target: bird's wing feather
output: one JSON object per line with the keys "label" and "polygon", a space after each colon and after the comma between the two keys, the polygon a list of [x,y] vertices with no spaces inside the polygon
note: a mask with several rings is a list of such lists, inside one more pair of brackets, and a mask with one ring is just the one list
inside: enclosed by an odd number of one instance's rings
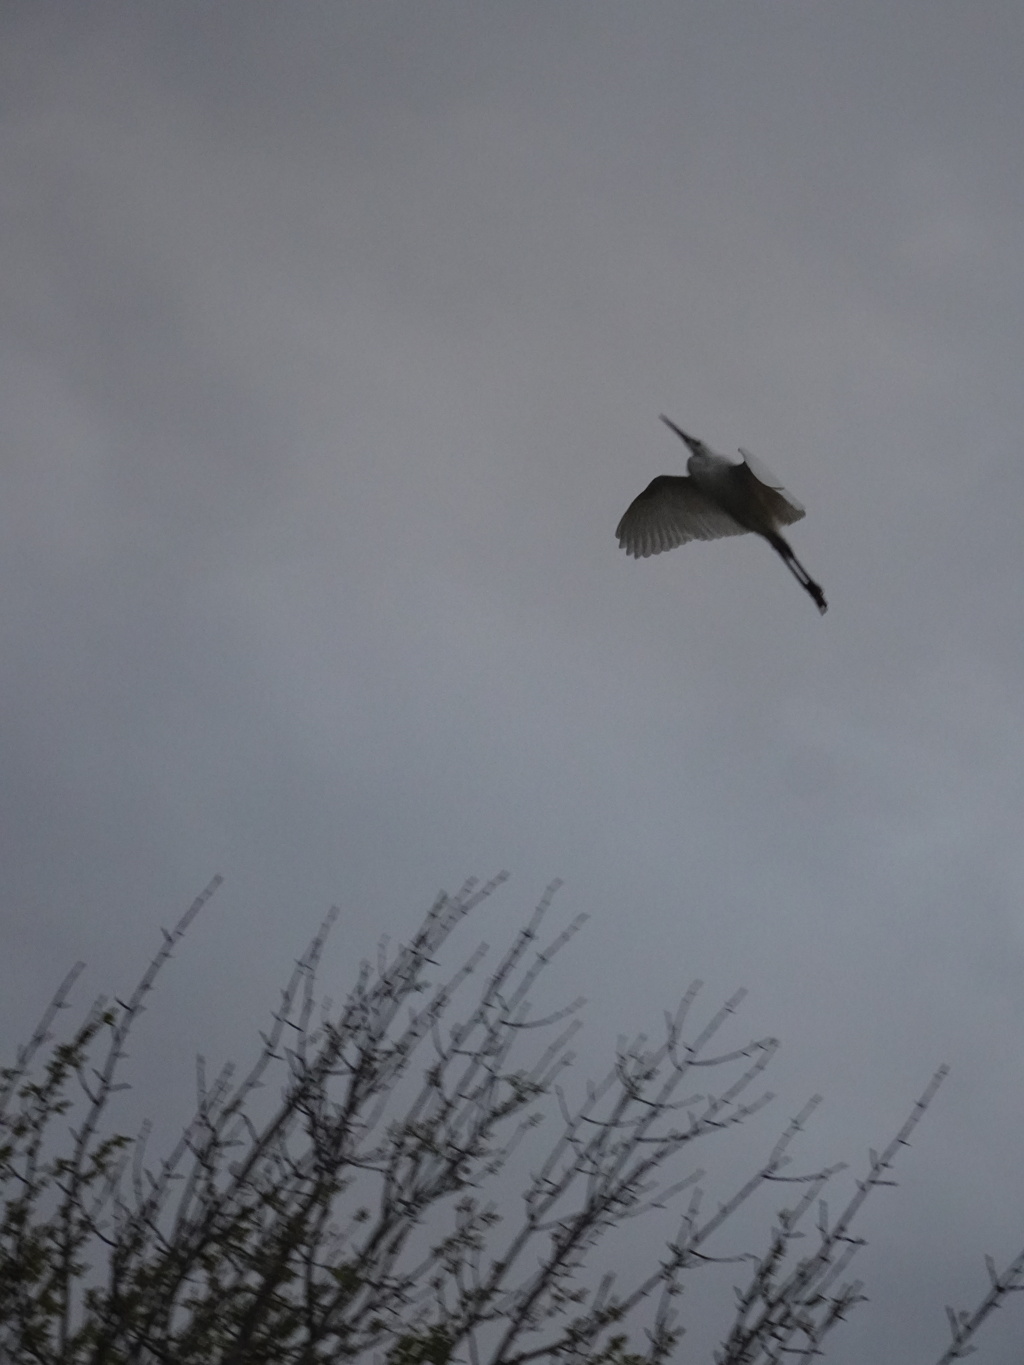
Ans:
{"label": "bird's wing feather", "polygon": [[657,554],[695,539],[710,540],[744,533],[746,529],[698,490],[688,476],[660,475],[630,505],[615,531],[620,544],[629,554],[638,558]]}
{"label": "bird's wing feather", "polygon": [[764,462],[741,447],[739,452],[745,461],[741,468],[749,472],[751,491],[755,493],[778,525],[791,525],[806,515],[805,507],[787,491],[781,481]]}

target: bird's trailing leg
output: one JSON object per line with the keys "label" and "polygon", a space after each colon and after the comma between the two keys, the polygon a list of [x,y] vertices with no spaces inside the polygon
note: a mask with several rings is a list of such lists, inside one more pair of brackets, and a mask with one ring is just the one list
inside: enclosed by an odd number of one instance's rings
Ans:
{"label": "bird's trailing leg", "polygon": [[775,533],[766,537],[798,581],[813,599],[820,613],[824,614],[827,610],[827,603],[822,588],[812,579],[795,555],[787,541],[779,534]]}

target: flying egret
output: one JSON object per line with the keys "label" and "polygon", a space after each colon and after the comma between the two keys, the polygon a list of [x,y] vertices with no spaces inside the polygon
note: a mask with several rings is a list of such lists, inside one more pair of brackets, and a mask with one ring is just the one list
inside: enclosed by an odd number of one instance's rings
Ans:
{"label": "flying egret", "polygon": [[803,518],[806,511],[762,462],[741,448],[742,463],[735,464],[687,434],[665,416],[660,418],[690,449],[686,476],[658,475],[630,505],[615,531],[621,547],[637,558],[655,555],[692,540],[709,540],[752,532],[766,539],[824,615],[828,607],[822,588],[813,581],[778,530]]}

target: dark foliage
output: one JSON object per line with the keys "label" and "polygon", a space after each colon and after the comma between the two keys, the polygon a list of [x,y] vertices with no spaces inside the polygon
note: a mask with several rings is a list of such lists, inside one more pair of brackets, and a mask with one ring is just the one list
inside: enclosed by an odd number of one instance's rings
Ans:
{"label": "dark foliage", "polygon": [[[538,947],[550,892],[464,1011],[458,1005],[483,961],[483,948],[446,976],[437,965],[451,932],[502,880],[437,899],[414,938],[365,965],[340,1009],[318,1006],[314,981],[332,914],[297,965],[250,1071],[238,1079],[230,1067],[208,1080],[199,1061],[197,1109],[175,1148],[158,1161],[147,1155],[147,1131],[132,1138],[109,1128],[127,1039],[161,968],[220,881],[213,882],[173,929],[127,1001],[98,1002],[67,1042],[53,1036],[79,969],[68,975],[32,1038],[0,1076],[0,1362],[51,1365],[162,1362],[171,1365],[301,1365],[357,1359],[391,1365],[513,1365],[538,1360],[624,1365],[671,1360],[683,1330],[676,1311],[685,1278],[712,1263],[734,1262],[743,1280],[717,1365],[807,1360],[864,1294],[848,1269],[860,1243],[851,1228],[868,1195],[883,1184],[945,1074],[940,1068],[889,1146],[873,1154],[846,1207],[830,1218],[823,1189],[839,1167],[792,1175],[789,1151],[817,1101],[796,1116],[746,1180],[708,1210],[690,1152],[753,1116],[771,1098],[758,1087],[777,1046],[770,1038],[716,1053],[714,1043],[741,997],[730,1000],[700,1027],[692,1022],[699,988],[691,987],[654,1044],[643,1037],[621,1045],[607,1076],[572,1105],[561,1087],[580,1005],[535,1018],[529,1002],[539,974],[580,925]],[[681,1208],[677,1235],[620,1279],[589,1272],[595,1248],[626,1221],[674,1201]],[[774,1184],[788,1192],[760,1253],[725,1248],[722,1230],[756,1192]],[[964,1356],[981,1321],[1024,1280],[1024,1253],[1000,1276],[990,1261],[991,1290],[973,1313],[949,1313],[953,1339],[942,1363]]]}

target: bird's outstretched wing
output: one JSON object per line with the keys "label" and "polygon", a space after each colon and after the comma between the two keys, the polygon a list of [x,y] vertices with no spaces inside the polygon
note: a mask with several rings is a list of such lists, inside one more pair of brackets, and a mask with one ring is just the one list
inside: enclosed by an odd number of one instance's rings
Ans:
{"label": "bird's outstretched wing", "polygon": [[804,517],[806,512],[802,504],[786,490],[782,483],[764,462],[741,447],[739,452],[744,462],[738,469],[747,480],[749,492],[758,500],[778,525],[790,525]]}
{"label": "bird's outstretched wing", "polygon": [[631,504],[615,530],[619,544],[629,554],[638,558],[657,554],[695,539],[710,540],[744,533],[746,529],[699,491],[688,476],[659,475]]}

